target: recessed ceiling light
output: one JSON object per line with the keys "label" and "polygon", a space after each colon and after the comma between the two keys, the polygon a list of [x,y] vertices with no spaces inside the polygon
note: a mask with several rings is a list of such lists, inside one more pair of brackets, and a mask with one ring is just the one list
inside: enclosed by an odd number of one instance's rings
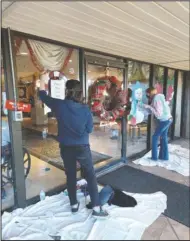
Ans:
{"label": "recessed ceiling light", "polygon": [[20,55],[24,55],[22,56],[27,55],[29,54],[26,52],[21,52]]}
{"label": "recessed ceiling light", "polygon": [[72,59],[70,59],[69,61],[71,64],[72,60]]}
{"label": "recessed ceiling light", "polygon": [[89,73],[92,71],[88,70]]}

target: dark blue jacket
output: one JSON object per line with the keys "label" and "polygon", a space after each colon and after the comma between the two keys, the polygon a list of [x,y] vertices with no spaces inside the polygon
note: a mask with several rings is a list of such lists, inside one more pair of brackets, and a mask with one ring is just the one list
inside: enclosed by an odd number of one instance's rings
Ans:
{"label": "dark blue jacket", "polygon": [[67,146],[86,145],[90,144],[89,143],[89,133],[91,133],[93,129],[93,121],[91,112],[87,105],[82,104],[72,101],[74,100],[69,100],[65,99],[65,100],[56,99],[51,97],[46,94],[46,91],[40,91],[39,95],[42,101],[43,102],[54,112],[58,123],[58,141],[63,144]]}

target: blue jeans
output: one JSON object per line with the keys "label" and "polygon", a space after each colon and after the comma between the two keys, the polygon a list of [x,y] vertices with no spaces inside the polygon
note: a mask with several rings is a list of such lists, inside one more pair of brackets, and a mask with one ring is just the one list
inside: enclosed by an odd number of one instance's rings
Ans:
{"label": "blue jeans", "polygon": [[169,160],[168,142],[168,134],[169,128],[172,123],[172,119],[170,119],[166,121],[158,121],[158,125],[155,132],[152,137],[152,159],[156,161],[158,160],[158,142],[160,136],[160,146],[159,159],[162,160]]}
{"label": "blue jeans", "polygon": [[106,186],[100,191],[99,195],[100,201],[100,205],[103,206],[107,203],[114,194],[114,192],[113,188],[108,185]]}

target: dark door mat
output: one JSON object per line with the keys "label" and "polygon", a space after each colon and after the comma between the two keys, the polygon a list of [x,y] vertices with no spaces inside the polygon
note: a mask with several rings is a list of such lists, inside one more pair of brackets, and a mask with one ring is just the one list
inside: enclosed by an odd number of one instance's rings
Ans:
{"label": "dark door mat", "polygon": [[190,227],[190,196],[189,187],[160,177],[140,170],[134,168],[129,166],[124,166],[124,167],[100,177],[98,180],[99,183],[105,185],[110,185],[121,190],[134,193],[141,193],[145,194],[154,193],[160,191],[167,195],[167,209],[164,214],[170,218],[175,220],[189,227]]}
{"label": "dark door mat", "polygon": [[[47,139],[43,140],[41,135],[37,134],[36,132],[28,131],[24,131],[23,134],[23,145],[28,149],[31,154],[53,165],[54,166],[63,170],[64,168],[63,162],[61,156],[60,158],[60,153],[59,144],[54,137],[47,137]],[[92,152],[92,159],[94,164],[98,163],[104,160],[110,159],[112,157],[93,151]]]}

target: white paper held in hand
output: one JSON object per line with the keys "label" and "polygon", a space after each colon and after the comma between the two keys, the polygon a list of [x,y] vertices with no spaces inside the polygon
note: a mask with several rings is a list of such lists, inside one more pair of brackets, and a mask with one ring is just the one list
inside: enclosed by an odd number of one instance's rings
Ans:
{"label": "white paper held in hand", "polygon": [[65,99],[65,82],[62,78],[61,80],[51,80],[51,97],[58,99],[63,99],[61,100]]}

